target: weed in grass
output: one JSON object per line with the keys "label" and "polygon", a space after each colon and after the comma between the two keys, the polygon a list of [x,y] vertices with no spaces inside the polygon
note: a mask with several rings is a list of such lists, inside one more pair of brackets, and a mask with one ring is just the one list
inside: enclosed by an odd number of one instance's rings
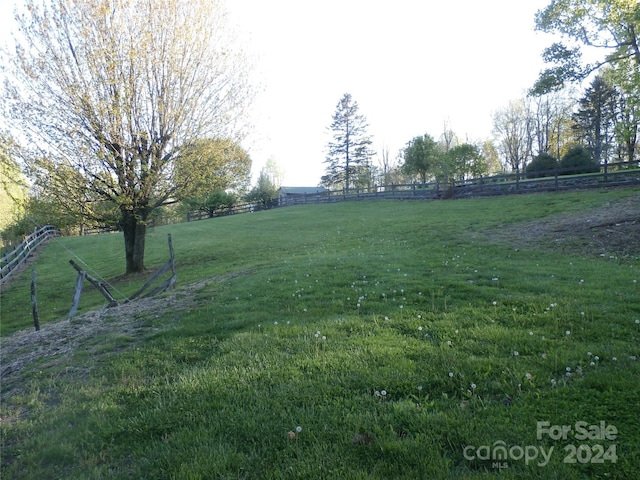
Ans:
{"label": "weed in grass", "polygon": [[[82,317],[56,338],[59,346],[77,329],[73,347],[48,356],[39,364],[25,356],[24,368],[5,374],[5,352],[21,356],[34,344],[7,350],[22,315],[3,294],[3,386],[7,378],[15,386],[2,392],[2,475],[12,478],[208,478],[422,478],[546,478],[635,477],[640,460],[635,452],[640,426],[635,410],[640,374],[638,345],[640,306],[634,281],[638,276],[637,263],[629,259],[551,252],[527,244],[513,248],[510,238],[499,237],[494,227],[579,207],[586,196],[594,205],[623,194],[566,194],[434,203],[384,202],[297,207],[171,227],[181,284],[178,290],[136,312],[124,308],[94,318]],[[618,427],[618,462],[601,464],[564,464],[564,442],[536,438],[536,421],[559,425],[603,421]],[[500,472],[487,460],[464,458],[464,447],[496,444],[556,448],[546,468],[514,460]],[[94,242],[111,242],[115,236],[95,237],[89,247],[79,239],[65,239],[108,276],[112,265],[102,264]],[[56,330],[55,317],[44,308],[44,333]],[[20,382],[20,372],[33,376],[30,382]],[[56,296],[43,303],[55,310]],[[158,264],[165,246],[158,240]],[[148,246],[153,253],[156,238],[151,235]],[[91,326],[94,336],[79,335]]]}

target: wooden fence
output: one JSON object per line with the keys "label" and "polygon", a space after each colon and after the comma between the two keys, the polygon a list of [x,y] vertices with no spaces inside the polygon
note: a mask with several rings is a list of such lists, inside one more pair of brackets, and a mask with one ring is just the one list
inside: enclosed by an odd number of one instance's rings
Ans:
{"label": "wooden fence", "polygon": [[192,221],[257,211],[277,207],[297,205],[331,203],[346,201],[386,199],[438,199],[504,195],[512,194],[610,187],[629,185],[640,185],[640,169],[637,162],[623,162],[602,166],[601,172],[568,175],[569,172],[558,169],[535,173],[536,178],[530,178],[523,172],[460,180],[445,185],[434,182],[386,185],[355,188],[350,188],[349,192],[338,190],[315,193],[282,196],[269,205],[247,203],[208,212],[194,211],[188,213],[186,221]]}
{"label": "wooden fence", "polygon": [[434,199],[459,198],[553,191],[609,187],[640,184],[640,172],[636,161],[632,164],[626,162],[608,165],[596,173],[568,175],[560,169],[535,173],[544,177],[529,178],[523,173],[514,173],[454,181],[446,185],[433,182],[404,184],[351,188],[348,193],[344,190],[330,191],[319,193],[292,195],[280,198],[277,206],[326,203],[345,201],[385,199]]}
{"label": "wooden fence", "polygon": [[48,239],[60,235],[60,231],[55,227],[51,225],[46,225],[37,229],[19,244],[10,252],[0,259],[0,285],[21,265],[22,265],[35,249]]}

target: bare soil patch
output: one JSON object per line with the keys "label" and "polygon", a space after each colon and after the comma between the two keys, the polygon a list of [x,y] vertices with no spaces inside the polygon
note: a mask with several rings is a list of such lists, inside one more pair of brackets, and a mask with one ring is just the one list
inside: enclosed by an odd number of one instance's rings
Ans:
{"label": "bare soil patch", "polygon": [[[175,290],[156,298],[141,299],[110,308],[104,308],[85,313],[69,319],[43,325],[37,332],[32,329],[19,331],[7,337],[0,338],[1,355],[0,376],[2,387],[0,394],[0,399],[4,400],[24,386],[36,363],[39,369],[45,369],[62,363],[79,347],[87,348],[93,337],[106,338],[111,335],[119,335],[134,339],[132,344],[137,343],[160,329],[153,321],[168,310],[179,311],[197,307],[197,292],[209,284],[223,282],[229,279],[248,274],[251,271],[240,271],[207,279]],[[112,352],[104,352],[102,348],[94,343],[95,356]]]}
{"label": "bare soil patch", "polygon": [[502,226],[497,230],[486,232],[489,238],[496,241],[504,241],[516,248],[538,248],[587,256],[597,256],[633,259],[640,258],[640,194],[613,202],[601,207],[580,213],[560,214],[533,221]]}

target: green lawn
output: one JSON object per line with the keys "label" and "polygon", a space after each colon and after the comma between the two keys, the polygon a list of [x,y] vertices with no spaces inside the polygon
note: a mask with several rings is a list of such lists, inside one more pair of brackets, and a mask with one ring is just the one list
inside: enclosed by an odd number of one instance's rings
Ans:
{"label": "green lawn", "polygon": [[[598,255],[586,247],[573,251],[545,242],[531,248],[529,222],[565,213],[577,215],[640,194],[638,188],[431,202],[377,201],[293,207],[158,228],[148,233],[146,265],[158,269],[168,258],[166,235],[171,233],[176,256],[179,286],[161,299],[91,313],[107,303],[86,285],[79,317],[67,322],[76,273],[67,261],[72,257],[91,268],[92,275],[107,279],[121,300],[146,280],[118,277],[124,268],[122,237],[117,234],[50,240],[35,262],[42,332],[30,332],[29,268],[2,288],[2,297],[3,384],[0,411],[2,434],[2,478],[137,479],[218,479],[559,478],[637,478],[640,474],[640,363],[640,255]],[[501,238],[500,231],[521,224],[524,248],[513,235]],[[7,371],[6,365],[27,352],[37,352],[31,361]],[[571,429],[564,438],[555,436],[565,424]]]}

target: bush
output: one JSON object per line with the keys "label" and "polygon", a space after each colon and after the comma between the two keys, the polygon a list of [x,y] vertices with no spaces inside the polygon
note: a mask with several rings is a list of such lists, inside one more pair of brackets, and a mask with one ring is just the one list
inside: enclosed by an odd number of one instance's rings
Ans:
{"label": "bush", "polygon": [[596,173],[600,171],[600,165],[596,163],[586,149],[581,146],[576,146],[572,148],[564,155],[559,164],[562,175],[569,175],[583,173]]}
{"label": "bush", "polygon": [[556,158],[544,151],[534,158],[526,167],[526,178],[537,178],[549,176],[554,176],[554,171],[558,165]]}

